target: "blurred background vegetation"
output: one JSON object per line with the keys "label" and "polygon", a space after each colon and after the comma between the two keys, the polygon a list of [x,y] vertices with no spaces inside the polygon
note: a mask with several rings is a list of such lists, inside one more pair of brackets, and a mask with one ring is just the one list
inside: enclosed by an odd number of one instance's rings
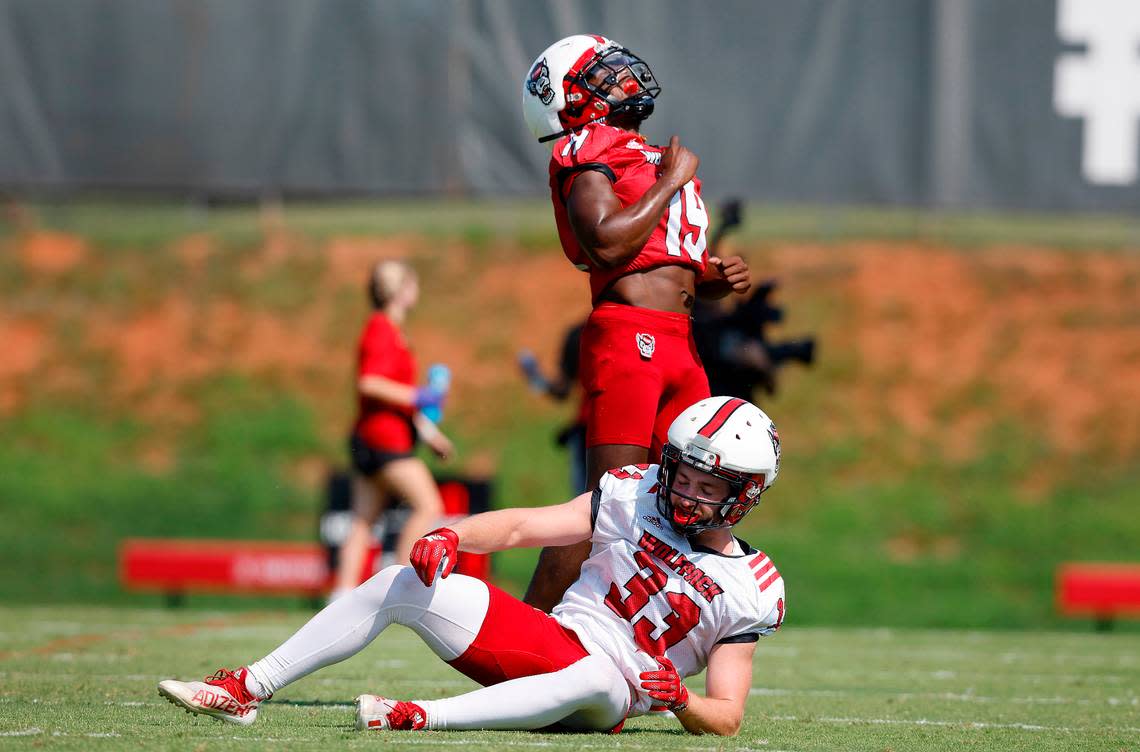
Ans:
{"label": "blurred background vegetation", "polygon": [[[423,297],[408,326],[420,363],[448,362],[456,381],[443,426],[458,441],[459,457],[441,470],[492,478],[496,505],[553,503],[569,496],[567,459],[552,439],[571,409],[532,395],[516,371],[515,354],[525,346],[553,369],[564,328],[586,315],[586,280],[561,258],[545,202],[372,202],[252,207],[106,201],[9,204],[0,226],[0,330],[4,339],[0,381],[0,598],[7,602],[154,603],[157,598],[124,594],[116,582],[116,551],[122,537],[143,536],[314,539],[327,473],[345,464],[344,440],[352,415],[352,368],[356,336],[366,313],[365,272],[377,258],[407,257],[423,275]],[[727,243],[750,260],[757,277],[778,277],[787,334],[815,333],[821,344],[816,365],[784,370],[776,396],[756,398],[779,425],[785,453],[779,482],[740,534],[775,559],[787,581],[791,619],[802,624],[1087,628],[1054,615],[1053,571],[1062,560],[1134,560],[1140,522],[1140,222],[1117,218],[926,214],[911,211],[750,207],[745,227]],[[497,555],[495,577],[517,593],[529,578],[535,552]],[[250,605],[249,599],[194,597],[189,603]]]}

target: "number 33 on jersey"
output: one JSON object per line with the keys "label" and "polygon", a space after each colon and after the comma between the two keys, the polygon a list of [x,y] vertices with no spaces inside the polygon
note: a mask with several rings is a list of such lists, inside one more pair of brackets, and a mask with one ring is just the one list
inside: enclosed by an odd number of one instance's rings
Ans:
{"label": "number 33 on jersey", "polygon": [[[659,517],[655,501],[657,465],[629,466],[603,476],[595,496],[593,547],[580,576],[554,612],[555,618],[575,631],[589,652],[601,651],[613,658],[633,687],[637,687],[640,672],[658,668],[651,656],[668,655],[682,677],[697,674],[706,667],[709,654],[717,643],[754,641],[779,629],[785,614],[783,581],[770,558],[741,541],[735,554],[727,555],[693,545]],[[631,715],[646,712],[654,701],[642,693],[637,696]]]}

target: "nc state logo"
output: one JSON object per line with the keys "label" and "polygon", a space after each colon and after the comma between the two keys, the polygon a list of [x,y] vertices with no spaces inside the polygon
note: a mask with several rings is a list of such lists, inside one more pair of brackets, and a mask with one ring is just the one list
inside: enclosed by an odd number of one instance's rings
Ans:
{"label": "nc state logo", "polygon": [[526,88],[530,94],[539,98],[543,105],[549,105],[553,101],[555,94],[550,82],[549,69],[544,57],[532,69],[527,77]]}
{"label": "nc state logo", "polygon": [[642,333],[636,333],[636,341],[637,347],[641,356],[646,359],[651,359],[655,350],[655,338],[652,334]]}

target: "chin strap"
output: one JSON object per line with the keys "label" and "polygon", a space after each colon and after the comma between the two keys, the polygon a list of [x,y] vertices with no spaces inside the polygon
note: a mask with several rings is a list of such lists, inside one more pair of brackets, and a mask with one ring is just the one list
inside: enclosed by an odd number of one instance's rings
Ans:
{"label": "chin strap", "polygon": [[551,141],[556,140],[572,132],[572,131],[568,129],[563,130],[553,134],[538,138],[538,143],[546,143]]}

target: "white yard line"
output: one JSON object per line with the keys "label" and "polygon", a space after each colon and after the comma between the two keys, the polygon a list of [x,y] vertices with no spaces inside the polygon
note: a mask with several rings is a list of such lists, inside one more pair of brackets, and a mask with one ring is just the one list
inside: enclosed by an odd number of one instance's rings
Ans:
{"label": "white yard line", "polygon": [[[968,680],[992,680],[998,678],[1011,681],[1024,681],[1029,683],[1090,682],[1119,684],[1134,681],[1133,675],[1115,674],[1049,674],[1014,672],[974,671],[964,671],[960,669],[937,669],[928,671],[912,670],[850,670],[830,669],[825,671],[811,672],[810,676],[834,680],[857,679],[863,682],[868,679],[879,679],[889,681],[895,681],[902,677],[913,677],[944,681],[957,679]],[[804,677],[806,673],[799,667],[790,667],[786,670],[780,670],[769,666],[764,669],[764,675],[770,677],[789,675]]]}
{"label": "white yard line", "polygon": [[158,682],[165,676],[161,674],[127,674],[86,672],[82,673],[70,672],[13,671],[0,671],[0,679],[19,678],[26,679],[30,678],[61,679],[67,680],[76,679],[101,679],[135,681],[149,681]]}
{"label": "white yard line", "polygon": [[[960,663],[1000,664],[1004,666],[1013,666],[1025,663],[1049,663],[1060,666],[1083,667],[1123,666],[1129,668],[1140,666],[1140,660],[1120,653],[1101,653],[1093,654],[1041,652],[1035,653],[1012,651],[975,651],[953,648],[897,647],[886,645],[860,645],[857,649],[860,654],[873,659],[873,663],[895,662],[901,659],[913,659],[923,662],[934,660],[949,661]],[[846,654],[837,648],[816,650],[815,656],[840,655]],[[767,654],[773,659],[781,659],[786,656],[774,654]],[[764,650],[758,650],[758,658],[762,660],[765,656]]]}
{"label": "white yard line", "polygon": [[[120,738],[121,734],[114,732],[86,733],[76,734],[59,731],[52,731],[50,736],[57,737],[109,738]],[[0,737],[18,737],[35,736],[47,733],[38,727],[33,727],[28,729],[16,731],[0,732]]]}
{"label": "white yard line", "polygon": [[927,693],[899,692],[893,693],[869,691],[863,689],[851,690],[774,689],[768,688],[752,688],[748,694],[755,696],[822,696],[842,698],[855,697],[866,699],[891,698],[896,699],[930,699],[977,703],[1000,703],[1061,705],[1065,704],[1084,705],[1099,705],[1140,707],[1140,698],[1134,696],[1125,698],[1109,697],[1092,700],[1085,698],[1047,697],[1001,697],[978,695],[969,692],[959,693]]}
{"label": "white yard line", "polygon": [[[413,736],[405,733],[399,740],[400,744],[440,746],[488,746],[496,748],[514,747],[535,748],[562,747],[564,743],[543,740],[522,738],[515,740],[441,739],[436,735],[426,736]],[[618,735],[608,744],[599,744],[580,742],[575,738],[573,745],[576,749],[637,749],[660,750],[660,744],[648,744],[644,745],[633,743],[626,737]],[[242,737],[233,736],[231,739],[245,741],[313,741],[307,738]],[[745,752],[754,748],[748,747],[734,747],[717,745],[717,749],[726,752]],[[690,746],[675,748],[689,752],[709,752],[709,746]],[[769,749],[765,747],[765,752],[796,752],[793,750]],[[530,732],[516,732],[522,735]]]}
{"label": "white yard line", "polygon": [[768,716],[773,720],[801,722],[800,721],[846,724],[907,725],[921,726],[958,727],[974,729],[1011,729],[1033,731],[1050,731],[1070,733],[1124,732],[1132,733],[1140,732],[1140,727],[1080,727],[1054,726],[1020,723],[1002,723],[962,720],[949,721],[925,719],[896,719],[816,716]]}

